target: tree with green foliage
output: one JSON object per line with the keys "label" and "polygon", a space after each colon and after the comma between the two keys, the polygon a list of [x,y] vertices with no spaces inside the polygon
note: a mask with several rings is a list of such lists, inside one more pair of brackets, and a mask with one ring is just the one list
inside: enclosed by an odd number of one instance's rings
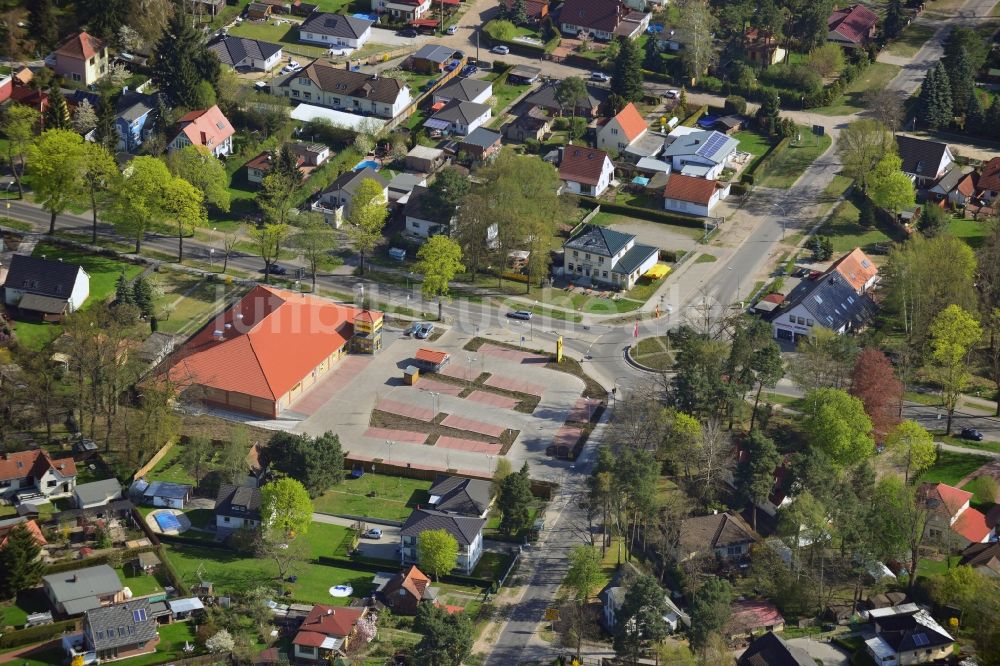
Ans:
{"label": "tree with green foliage", "polygon": [[24,198],[23,177],[28,151],[33,141],[35,129],[39,121],[39,113],[34,109],[28,106],[19,104],[8,104],[4,110],[0,124],[0,130],[7,139],[7,161],[17,185],[19,198]]}
{"label": "tree with green foliage", "polygon": [[365,269],[365,256],[371,254],[382,239],[382,231],[388,216],[387,203],[382,186],[375,179],[367,178],[361,181],[352,198],[347,218],[348,225],[347,234],[359,256],[359,271],[363,276]]}
{"label": "tree with green foliage", "polygon": [[167,157],[167,165],[173,175],[187,181],[201,192],[205,203],[225,212],[230,211],[229,177],[222,162],[211,154],[206,147],[190,145],[170,153]]}
{"label": "tree with green foliage", "polygon": [[507,13],[509,20],[516,25],[526,25],[529,21],[529,19],[526,8],[525,0],[512,0],[509,11]]}
{"label": "tree with green foliage", "polygon": [[494,38],[500,41],[510,41],[517,35],[516,27],[511,21],[504,19],[493,19],[483,29]]}
{"label": "tree with green foliage", "polygon": [[982,134],[986,132],[986,110],[984,106],[978,90],[974,88],[970,93],[966,110],[964,128],[969,132],[976,134]]}
{"label": "tree with green foliage", "polygon": [[615,60],[611,78],[610,87],[611,92],[630,102],[636,102],[642,100],[644,93],[643,88],[642,59],[636,43],[629,39],[622,37],[618,39],[619,45],[619,55]]}
{"label": "tree with green foliage", "polygon": [[147,317],[153,315],[154,303],[153,285],[147,279],[140,275],[132,283],[132,297],[130,303],[136,306],[141,314]]}
{"label": "tree with green foliage", "polygon": [[501,513],[500,530],[507,535],[516,535],[530,526],[530,507],[533,500],[527,462],[525,462],[521,469],[516,473],[510,475],[501,482],[499,494],[497,500],[497,507]]}
{"label": "tree with green foliage", "polygon": [[94,130],[93,142],[102,147],[109,153],[114,154],[117,148],[119,137],[115,123],[115,106],[109,95],[103,94],[99,97],[95,112],[97,120]]}
{"label": "tree with green foliage", "polygon": [[859,212],[858,221],[859,226],[865,229],[872,229],[876,226],[877,222],[875,207],[867,196],[863,196],[858,205]]}
{"label": "tree with green foliage", "polygon": [[49,129],[40,135],[29,149],[28,156],[33,177],[33,189],[37,200],[50,215],[49,235],[54,233],[57,217],[79,198],[83,184],[81,176],[85,151],[83,138],[74,131],[62,129]]}
{"label": "tree with green foliage", "polygon": [[425,530],[418,535],[417,542],[417,564],[422,570],[431,574],[435,581],[439,581],[441,575],[446,574],[456,567],[459,550],[457,541],[453,535],[443,528],[435,530]]}
{"label": "tree with green foliage", "polygon": [[808,66],[824,78],[836,76],[843,71],[845,62],[843,47],[833,42],[829,42],[821,46],[818,46],[809,53],[808,61]]}
{"label": "tree with green foliage", "polygon": [[969,98],[975,94],[977,71],[974,67],[971,57],[965,45],[959,45],[953,58],[944,60],[950,86],[952,102],[952,116],[961,116],[965,114],[968,108]]}
{"label": "tree with green foliage", "polygon": [[116,38],[119,34],[120,28],[128,23],[132,7],[130,0],[81,0],[76,4],[78,24],[87,26],[88,32],[97,36],[106,41]]}
{"label": "tree with green foliage", "polygon": [[173,177],[164,162],[152,156],[140,156],[130,161],[123,174],[117,178],[112,188],[113,198],[108,215],[120,234],[135,241],[135,253],[140,253],[145,233],[162,223],[164,219],[164,194]]}
{"label": "tree with green foliage", "polygon": [[953,118],[953,107],[951,87],[947,71],[940,60],[935,66],[928,70],[921,88],[917,108],[917,118],[931,129],[937,129],[949,125]]}
{"label": "tree with green foliage", "polygon": [[774,340],[771,327],[761,319],[754,317],[746,317],[739,320],[733,332],[726,372],[733,395],[732,405],[744,404],[748,391],[754,391],[754,400],[750,426],[752,431],[756,421],[761,392],[764,387],[774,387],[784,374],[780,348]]}
{"label": "tree with green foliage", "polygon": [[757,507],[768,499],[774,487],[775,481],[775,471],[781,463],[781,457],[773,441],[758,430],[754,429],[750,433],[744,444],[745,455],[741,456],[736,472],[736,486],[742,498],[752,506],[753,526],[756,531],[757,524]]}
{"label": "tree with green foliage", "polygon": [[711,635],[721,632],[729,618],[732,599],[732,589],[728,580],[711,577],[695,593],[690,608],[691,627],[690,634],[690,641],[693,649],[700,650],[707,642]]}
{"label": "tree with green foliage", "polygon": [[203,37],[188,19],[184,11],[175,11],[168,22],[166,28],[155,49],[156,57],[153,66],[152,76],[160,91],[171,105],[199,109],[198,102],[206,102],[204,89],[199,87],[204,80],[213,86],[217,83],[221,69],[220,61],[204,47]]}
{"label": "tree with green foliage", "polygon": [[274,472],[301,481],[311,497],[317,497],[336,485],[342,482],[344,474],[344,456],[338,436],[329,431],[319,436],[299,435],[283,432],[279,432],[272,436],[266,447],[267,458]]}
{"label": "tree with green foliage", "polygon": [[285,477],[266,484],[261,488],[261,497],[260,512],[262,525],[266,531],[284,535],[289,540],[306,534],[312,521],[313,506],[306,488],[296,479]]}
{"label": "tree with green foliage", "polygon": [[173,221],[178,241],[178,263],[183,263],[184,254],[183,240],[185,236],[192,235],[195,229],[207,226],[208,220],[203,203],[203,192],[183,178],[174,177],[169,180],[164,189],[164,204],[163,208],[165,217]]}
{"label": "tree with green foliage", "polygon": [[829,388],[818,388],[807,393],[804,399],[805,404],[803,410],[805,415],[804,430],[811,446],[821,450],[829,456],[832,461],[842,467],[851,467],[871,457],[875,452],[872,423],[860,400],[839,389]]}
{"label": "tree with green foliage", "polygon": [[67,102],[58,84],[54,84],[48,91],[48,104],[45,110],[43,118],[43,127],[47,130],[73,130],[72,119]]}
{"label": "tree with green foliage", "polygon": [[652,647],[660,642],[670,634],[670,628],[664,619],[669,610],[666,601],[667,592],[660,585],[654,576],[647,575],[639,575],[631,583],[625,593],[621,608],[616,614],[616,618],[613,644],[616,655],[629,659],[634,663]]}
{"label": "tree with green foliage", "polygon": [[947,415],[945,435],[950,435],[954,413],[962,394],[972,376],[969,367],[969,359],[974,346],[982,338],[982,330],[976,318],[959,306],[952,304],[937,314],[930,326],[931,373],[940,388]]}
{"label": "tree with green foliage", "polygon": [[555,93],[555,98],[560,107],[561,113],[565,113],[566,108],[570,110],[572,119],[576,117],[576,112],[577,108],[584,104],[589,97],[589,93],[585,83],[582,78],[574,76],[563,78],[556,86]]}
{"label": "tree with green foliage", "polygon": [[569,556],[570,565],[564,582],[573,592],[575,600],[582,605],[588,602],[595,588],[601,584],[603,578],[602,567],[602,559],[599,551],[593,546],[589,544],[583,544],[572,547]]}
{"label": "tree with green foliage", "polygon": [[59,36],[59,28],[57,19],[54,12],[52,0],[34,0],[28,3],[27,35],[36,43],[38,52],[46,52],[55,46]]}
{"label": "tree with green foliage", "polygon": [[915,191],[913,183],[907,175],[901,171],[902,161],[898,155],[890,153],[883,156],[876,166],[871,176],[870,187],[868,194],[874,204],[889,211],[894,215],[900,211],[914,205],[915,201]]}
{"label": "tree with green foliage", "polygon": [[729,388],[723,378],[729,350],[725,342],[718,340],[712,340],[697,336],[692,336],[682,340],[678,346],[671,390],[672,402],[679,411],[702,418],[720,417],[727,412],[730,401]]}
{"label": "tree with green foliage", "polygon": [[74,131],[81,135],[86,135],[97,126],[97,116],[94,107],[88,99],[84,98],[77,106],[72,115],[72,119],[71,123]]}
{"label": "tree with green foliage", "polygon": [[265,271],[264,276],[266,285],[270,283],[271,269],[280,256],[281,251],[292,232],[291,225],[278,223],[266,223],[262,225],[247,226],[247,233],[258,254],[265,263]]}
{"label": "tree with green foliage", "polygon": [[215,451],[210,439],[203,435],[194,435],[188,439],[181,448],[181,463],[186,471],[190,474],[194,481],[195,486],[199,485],[209,469],[209,465]]}
{"label": "tree with green foliage", "polygon": [[697,79],[702,76],[717,61],[718,53],[713,42],[713,34],[719,25],[707,0],[681,0],[673,5],[678,8],[679,19],[676,27],[684,46],[680,53],[686,76]]}
{"label": "tree with green foliage", "polygon": [[41,548],[34,533],[29,530],[24,522],[14,526],[8,533],[6,542],[0,550],[0,596],[9,599],[14,598],[19,592],[33,588],[38,585],[46,566],[41,556]]}
{"label": "tree with green foliage", "polygon": [[775,134],[778,126],[780,110],[780,99],[776,91],[766,87],[763,91],[761,102],[755,116],[759,129],[771,136]]}
{"label": "tree with green foliage", "polygon": [[414,630],[423,636],[413,649],[413,655],[416,663],[428,666],[461,666],[471,654],[475,638],[471,618],[468,613],[450,613],[436,604],[420,604],[414,623]]}
{"label": "tree with green foliage", "polygon": [[298,231],[291,239],[290,244],[301,253],[308,266],[312,282],[312,292],[316,293],[316,282],[318,270],[332,267],[337,263],[331,253],[337,246],[337,239],[332,228],[322,218],[316,219],[310,216],[298,223]]}
{"label": "tree with green foliage", "polygon": [[881,551],[885,553],[900,553],[905,552],[909,554],[909,588],[913,590],[919,574],[918,564],[927,531],[928,508],[927,503],[918,497],[918,490],[895,475],[885,475],[876,484],[872,504],[878,508],[870,529],[874,535]]}
{"label": "tree with green foliage", "polygon": [[119,274],[116,283],[114,304],[117,306],[122,305],[134,305],[134,297],[131,285],[123,272]]}
{"label": "tree with green foliage", "polygon": [[851,122],[840,133],[838,140],[838,151],[843,167],[843,173],[855,180],[862,192],[867,192],[873,171],[885,156],[896,152],[895,140],[889,128],[880,121],[873,119],[862,119]]}
{"label": "tree with green foliage", "polygon": [[643,62],[643,68],[650,71],[660,73],[663,69],[663,60],[656,35],[650,35],[645,43]]}
{"label": "tree with green foliage", "polygon": [[948,213],[937,205],[925,205],[921,207],[921,213],[917,223],[917,227],[924,236],[930,238],[947,233],[950,223],[950,217]]}
{"label": "tree with green foliage", "polygon": [[964,50],[969,61],[968,65],[973,72],[978,72],[986,64],[990,49],[989,41],[983,39],[981,34],[975,28],[963,26],[955,26],[948,34],[944,41],[943,46],[944,55],[941,61],[950,75],[959,70],[960,53]]}
{"label": "tree with green foliage", "polygon": [[937,457],[936,446],[930,433],[915,421],[905,420],[900,423],[891,431],[886,439],[886,447],[896,462],[904,471],[904,480],[908,483],[911,476],[916,477],[933,465]]}
{"label": "tree with green foliage", "polygon": [[459,205],[468,193],[471,186],[468,176],[456,167],[446,167],[440,171],[426,191],[419,200],[422,213],[426,219],[436,222],[447,228],[451,228],[451,221]]}
{"label": "tree with green foliage", "polygon": [[883,32],[886,38],[891,40],[899,37],[906,24],[906,17],[904,14],[902,6],[902,0],[890,0],[882,24]]}
{"label": "tree with green foliage", "polygon": [[417,254],[418,262],[413,270],[423,275],[421,290],[424,297],[429,299],[438,298],[438,319],[442,319],[443,298],[448,295],[450,282],[458,274],[464,271],[466,267],[461,263],[462,251],[457,242],[444,235],[436,235],[429,238],[419,249]]}

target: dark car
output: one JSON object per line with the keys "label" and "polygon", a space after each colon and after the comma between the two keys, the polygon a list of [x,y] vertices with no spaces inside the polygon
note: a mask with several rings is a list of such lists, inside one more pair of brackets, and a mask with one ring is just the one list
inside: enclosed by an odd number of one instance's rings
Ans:
{"label": "dark car", "polygon": [[532,313],[529,311],[521,310],[509,312],[505,315],[509,318],[523,320],[530,320],[532,317]]}
{"label": "dark car", "polygon": [[471,64],[464,66],[460,72],[460,77],[466,78],[471,76],[475,74],[478,70],[476,66]]}
{"label": "dark car", "polygon": [[276,275],[281,276],[287,274],[287,269],[279,265],[271,265],[269,271],[268,271],[267,267],[260,269],[260,273],[268,273],[272,275]]}
{"label": "dark car", "polygon": [[983,434],[975,428],[963,428],[961,431],[960,436],[964,439],[975,441],[983,441]]}
{"label": "dark car", "polygon": [[416,37],[418,33],[415,29],[408,28],[403,30],[398,33],[401,37],[412,38]]}

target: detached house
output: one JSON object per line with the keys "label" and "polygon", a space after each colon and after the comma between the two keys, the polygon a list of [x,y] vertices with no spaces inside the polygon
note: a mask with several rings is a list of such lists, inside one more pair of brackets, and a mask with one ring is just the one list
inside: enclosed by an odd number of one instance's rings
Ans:
{"label": "detached house", "polygon": [[318,202],[325,209],[333,212],[334,220],[337,226],[350,214],[350,207],[357,188],[366,180],[374,180],[381,186],[384,201],[388,202],[388,182],[376,171],[369,166],[359,170],[346,172],[333,181],[326,189],[321,192]]}
{"label": "detached house", "polygon": [[605,151],[611,151],[621,155],[634,142],[647,133],[649,128],[645,120],[631,101],[616,115],[599,126],[596,133],[596,143],[598,148]]}
{"label": "detached house", "polygon": [[679,173],[674,173],[668,177],[667,183],[664,192],[664,209],[671,211],[706,217],[710,216],[717,203],[729,193],[729,184],[722,185],[714,180],[689,176]]}
{"label": "detached house", "polygon": [[673,134],[671,142],[664,147],[663,160],[670,162],[673,172],[685,175],[709,179],[717,179],[730,159],[735,153],[739,144],[737,140],[715,130],[693,131],[681,134]]}
{"label": "detached house", "polygon": [[73,458],[52,459],[45,450],[30,450],[6,454],[0,457],[0,497],[10,500],[15,498],[25,500],[41,497],[46,499],[71,496],[75,490],[77,470]]}
{"label": "detached house", "polygon": [[459,572],[468,575],[473,572],[482,554],[483,544],[482,531],[487,522],[484,518],[457,515],[429,509],[416,509],[409,516],[400,530],[401,542],[400,556],[402,565],[415,563],[417,554],[417,542],[420,534],[426,531],[443,529],[453,536],[458,544],[458,554],[455,567]]}
{"label": "detached house", "polygon": [[154,96],[131,91],[127,91],[118,98],[116,106],[115,124],[119,138],[117,148],[120,152],[133,153],[137,152],[147,136],[156,116],[156,100]]}
{"label": "detached house", "polygon": [[693,517],[683,520],[680,529],[680,536],[675,557],[680,562],[702,557],[712,557],[724,561],[738,561],[748,556],[751,547],[758,539],[750,526],[737,515],[726,512],[704,516]]}
{"label": "detached house", "polygon": [[244,528],[257,528],[260,524],[261,493],[258,488],[254,487],[223,484],[219,490],[215,505],[216,525],[219,530],[232,530]]}
{"label": "detached house", "polygon": [[272,90],[296,102],[300,101],[361,115],[370,115],[386,119],[399,115],[412,101],[410,90],[406,84],[400,80],[355,72],[318,60],[311,63],[300,71],[289,76]]}
{"label": "detached house", "polygon": [[431,581],[415,564],[408,567],[404,571],[393,576],[379,586],[376,591],[376,595],[383,604],[389,608],[394,614],[405,615],[415,615],[420,605],[426,602],[435,603],[439,590],[431,585]]}
{"label": "detached house", "polygon": [[429,490],[429,496],[428,504],[441,512],[485,518],[492,502],[491,489],[491,482],[487,480],[445,475],[441,474],[436,477],[434,483]]}
{"label": "detached house", "polygon": [[737,666],[814,666],[816,662],[800,647],[788,645],[784,640],[772,631],[769,631],[754,639],[737,660]]}
{"label": "detached house", "polygon": [[317,603],[312,609],[302,623],[293,640],[293,657],[296,662],[315,664],[331,663],[331,658],[345,654],[356,635],[358,622],[368,614],[368,608],[348,607],[336,607]]}
{"label": "detached house", "polygon": [[315,12],[299,26],[299,41],[331,48],[345,48],[359,49],[370,39],[372,22],[366,20],[344,15],[324,12]]}
{"label": "detached house", "polygon": [[92,567],[78,569],[46,575],[42,577],[42,583],[46,596],[56,612],[71,615],[83,613],[89,610],[124,601],[123,585],[114,569],[105,564]]}
{"label": "detached house", "polygon": [[159,642],[158,623],[147,599],[135,599],[126,602],[87,611],[84,621],[84,664],[91,655],[99,663],[154,653]]}
{"label": "detached house", "polygon": [[492,116],[492,108],[487,104],[469,102],[453,99],[445,104],[424,123],[424,127],[429,129],[463,136],[469,134],[486,123]]}
{"label": "detached house", "polygon": [[638,278],[654,267],[658,261],[659,251],[655,246],[636,244],[634,235],[620,232],[600,226],[587,224],[564,244],[564,273],[570,281],[587,280],[625,290],[634,286]]}
{"label": "detached house", "polygon": [[919,664],[935,662],[951,656],[954,639],[926,610],[919,610],[873,617],[875,636],[865,641],[866,651],[876,664]]}
{"label": "detached house", "polygon": [[835,9],[827,19],[828,31],[827,40],[848,48],[860,48],[865,46],[875,37],[877,30],[878,16],[862,4],[857,4],[841,9]]}
{"label": "detached house", "polygon": [[994,157],[984,164],[978,179],[978,184],[977,189],[981,198],[988,202],[993,201],[1000,193],[1000,157]]}
{"label": "detached house", "polygon": [[932,539],[956,544],[960,548],[965,548],[972,544],[988,542],[993,535],[993,529],[987,525],[985,515],[969,506],[973,493],[940,483],[936,484],[926,483],[918,488],[917,499],[926,508],[928,513],[925,528],[926,535]]}
{"label": "detached house", "polygon": [[231,36],[223,36],[207,44],[207,49],[215,54],[221,63],[235,69],[248,69],[257,71],[270,72],[282,59],[282,47],[278,44],[248,38]]}
{"label": "detached house", "polygon": [[55,62],[53,68],[56,73],[72,81],[88,86],[105,76],[108,72],[109,60],[107,45],[104,41],[86,32],[81,32],[60,43],[54,52]]}
{"label": "detached house", "polygon": [[168,144],[168,151],[178,150],[187,146],[192,145],[204,147],[216,157],[228,156],[232,151],[232,142],[235,131],[230,122],[221,111],[218,106],[214,104],[211,108],[192,111],[181,117],[175,128],[176,133]]}
{"label": "detached house", "polygon": [[488,81],[468,78],[456,78],[433,93],[433,103],[447,103],[455,100],[480,104],[486,104],[493,95],[492,82]]}
{"label": "detached house", "polygon": [[561,31],[572,36],[589,36],[600,41],[609,41],[618,37],[636,39],[644,33],[649,24],[651,14],[632,10],[619,0],[566,0],[562,7],[559,17]]}
{"label": "detached house", "polygon": [[90,276],[82,267],[73,264],[25,255],[13,255],[3,284],[3,302],[7,306],[38,317],[46,321],[57,321],[79,309],[89,296]]}
{"label": "detached house", "polygon": [[371,10],[379,14],[387,14],[395,19],[407,22],[420,19],[426,15],[432,8],[432,4],[431,0],[371,0]]}
{"label": "detached house", "polygon": [[901,170],[912,179],[918,188],[926,188],[931,186],[944,176],[953,168],[954,159],[947,144],[905,136],[897,135],[896,140],[901,161]]}
{"label": "detached house", "polygon": [[609,186],[614,177],[614,165],[608,154],[602,150],[581,146],[568,145],[563,149],[559,169],[559,177],[564,183],[565,189],[572,193],[596,197],[601,196]]}

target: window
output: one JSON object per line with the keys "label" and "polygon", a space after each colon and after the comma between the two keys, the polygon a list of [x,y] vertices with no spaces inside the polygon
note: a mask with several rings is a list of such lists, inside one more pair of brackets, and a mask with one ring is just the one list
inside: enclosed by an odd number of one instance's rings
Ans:
{"label": "window", "polygon": [[230,517],[227,516],[223,518],[223,520],[225,523],[229,523],[230,521]]}
{"label": "window", "polygon": [[305,100],[311,100],[311,93],[309,92],[304,92],[303,96]]}
{"label": "window", "polygon": [[617,128],[613,128],[612,127],[611,132],[613,135],[617,135],[618,134],[618,130]]}
{"label": "window", "polygon": [[580,256],[579,255],[578,251],[574,250],[573,252],[573,256],[576,257]]}
{"label": "window", "polygon": [[74,73],[73,72],[72,77],[73,80],[78,82],[82,80],[82,77],[78,74]]}
{"label": "window", "polygon": [[588,253],[589,254],[585,254],[585,259],[589,260],[591,259],[591,255]]}
{"label": "window", "polygon": [[297,90],[293,90],[292,93],[293,97],[297,98],[300,96],[300,92]]}
{"label": "window", "polygon": [[603,264],[604,262],[604,257],[598,257],[598,262],[599,264]]}
{"label": "window", "polygon": [[608,275],[608,273],[607,271],[603,271],[602,273],[602,277],[606,279],[607,279]]}
{"label": "window", "polygon": [[329,37],[326,35],[322,35],[321,38],[324,41],[328,41]]}
{"label": "window", "polygon": [[567,266],[567,270],[572,271],[574,270],[574,266],[572,263],[568,263]]}
{"label": "window", "polygon": [[89,60],[89,64],[92,66],[95,65],[96,59],[95,57],[91,57]]}
{"label": "window", "polygon": [[814,323],[812,319],[807,318],[806,321],[806,325],[811,327]]}
{"label": "window", "polygon": [[58,482],[54,480],[50,480],[46,484],[48,488],[51,488],[56,486]]}

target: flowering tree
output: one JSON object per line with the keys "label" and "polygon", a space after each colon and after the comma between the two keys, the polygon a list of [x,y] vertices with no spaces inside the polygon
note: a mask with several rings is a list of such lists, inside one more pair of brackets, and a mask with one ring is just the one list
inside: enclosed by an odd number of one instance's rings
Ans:
{"label": "flowering tree", "polygon": [[212,653],[222,653],[231,652],[235,646],[235,642],[233,638],[227,630],[223,629],[216,633],[205,642],[205,646],[208,651]]}
{"label": "flowering tree", "polygon": [[358,637],[366,643],[369,643],[374,640],[377,634],[377,625],[378,615],[375,613],[368,613],[357,622],[356,628]]}

